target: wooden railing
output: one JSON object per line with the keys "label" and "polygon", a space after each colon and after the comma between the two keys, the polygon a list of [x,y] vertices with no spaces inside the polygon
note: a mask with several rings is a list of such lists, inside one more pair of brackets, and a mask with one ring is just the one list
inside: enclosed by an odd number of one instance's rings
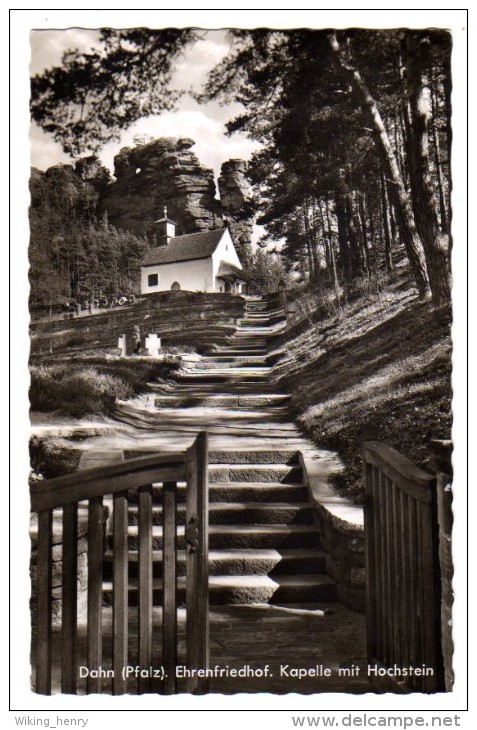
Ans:
{"label": "wooden railing", "polygon": [[[154,653],[153,608],[153,490],[162,489],[162,656],[160,662],[162,677],[139,676],[137,693],[158,692],[169,694],[177,692],[177,483],[186,481],[186,666],[191,669],[208,668],[208,519],[207,434],[203,432],[186,452],[142,457],[41,482],[31,486],[31,510],[37,514],[38,533],[37,551],[34,653],[35,691],[41,694],[52,694],[52,534],[53,516],[61,515],[62,524],[61,627],[61,692],[75,694],[78,690],[78,623],[77,602],[78,550],[78,507],[87,501],[87,611],[86,622],[87,668],[92,669],[102,668],[103,624],[103,572],[105,527],[104,498],[108,496],[112,511],[113,610],[112,618],[112,694],[131,692],[124,669],[129,666],[129,601],[128,490],[137,490],[138,515],[137,538],[138,552],[137,665],[146,670],[159,667]],[[207,680],[191,677],[187,682],[187,691],[197,693],[207,692]],[[101,676],[87,676],[86,693],[101,692]]]}
{"label": "wooden railing", "polygon": [[425,473],[406,457],[384,444],[374,441],[364,441],[363,446],[363,479],[366,491],[365,512],[365,550],[366,558],[368,663],[389,670],[389,674],[412,690],[428,693],[444,690],[440,627],[440,607],[441,595],[438,545],[437,497],[435,476]]}

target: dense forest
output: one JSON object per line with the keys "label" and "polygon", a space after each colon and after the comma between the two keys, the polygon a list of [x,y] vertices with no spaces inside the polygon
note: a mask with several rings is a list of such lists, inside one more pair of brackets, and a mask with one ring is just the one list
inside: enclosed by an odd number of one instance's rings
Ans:
{"label": "dense forest", "polygon": [[[212,71],[197,99],[241,102],[244,112],[228,122],[228,133],[243,132],[262,145],[248,165],[248,175],[260,193],[258,222],[267,227],[262,244],[271,253],[269,280],[277,279],[272,272],[279,256],[283,268],[320,292],[325,288],[344,298],[365,282],[377,285],[392,269],[404,250],[418,295],[441,306],[450,300],[449,250],[450,246],[451,36],[444,30],[287,30],[230,30],[230,52]],[[32,80],[32,116],[69,152],[94,151],[145,114],[159,113],[169,107],[177,96],[160,94],[169,85],[174,64],[184,47],[199,40],[199,31],[188,30],[101,30],[103,53],[66,53],[62,65]],[[120,265],[126,246],[137,252],[144,242],[111,229],[104,223],[89,227],[98,251],[112,247],[111,269]],[[60,275],[73,277],[76,264],[89,267],[88,236],[80,236]],[[96,253],[89,275],[92,282],[103,266]],[[255,264],[264,280],[265,259],[259,255]],[[31,228],[41,227],[41,215]],[[32,269],[38,266],[34,255]]]}
{"label": "dense forest", "polygon": [[378,31],[356,30],[341,32],[299,31],[285,34],[259,30],[250,32],[236,31],[237,49],[212,74],[202,98],[236,98],[244,104],[245,113],[229,123],[229,131],[243,130],[264,145],[249,167],[254,181],[262,190],[262,213],[257,222],[267,225],[266,243],[282,237],[286,242],[282,255],[307,280],[344,287],[345,294],[357,280],[393,269],[395,248],[403,243],[419,294],[441,304],[450,297],[448,261],[449,224],[450,64],[451,39],[448,33],[440,31]]}
{"label": "dense forest", "polygon": [[83,181],[70,166],[56,166],[44,173],[34,170],[30,182],[31,201],[30,212],[30,303],[31,307],[56,305],[69,299],[84,301],[100,297],[110,297],[137,291],[141,260],[150,244],[144,239],[124,230],[119,230],[109,224],[105,215],[99,220],[96,214],[97,193],[93,185]]}

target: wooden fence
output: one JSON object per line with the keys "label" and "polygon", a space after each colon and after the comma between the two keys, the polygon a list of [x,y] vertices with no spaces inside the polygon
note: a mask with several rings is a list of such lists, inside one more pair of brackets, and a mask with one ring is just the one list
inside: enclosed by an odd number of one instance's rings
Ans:
{"label": "wooden fence", "polygon": [[390,447],[375,441],[364,441],[363,446],[363,479],[366,490],[365,513],[365,543],[367,586],[367,611],[368,663],[387,671],[410,690],[428,693],[445,691],[443,659],[441,641],[441,577],[439,561],[439,540],[436,477],[424,472],[408,459]]}
{"label": "wooden fence", "polygon": [[[31,488],[31,510],[37,514],[38,528],[37,555],[37,595],[33,624],[35,628],[33,661],[36,668],[35,692],[48,695],[52,690],[52,534],[53,516],[62,515],[61,638],[61,692],[75,694],[78,690],[77,542],[78,538],[78,505],[88,501],[87,556],[87,615],[86,620],[87,668],[102,668],[103,624],[103,568],[105,540],[103,499],[108,496],[112,501],[113,616],[112,621],[112,693],[118,695],[131,691],[124,670],[129,660],[129,575],[128,514],[130,490],[135,490],[138,507],[137,545],[138,553],[137,664],[144,669],[158,665],[153,652],[153,490],[162,489],[162,656],[159,660],[165,676],[159,681],[150,676],[138,677],[137,693],[158,692],[169,694],[177,692],[176,670],[178,641],[177,618],[177,482],[187,481],[185,538],[186,544],[186,666],[191,669],[208,667],[208,522],[207,433],[201,433],[186,452],[143,457],[81,472],[35,484]],[[206,680],[193,677],[187,680],[187,691],[197,693],[207,692]],[[86,693],[101,693],[101,677],[88,676]]]}

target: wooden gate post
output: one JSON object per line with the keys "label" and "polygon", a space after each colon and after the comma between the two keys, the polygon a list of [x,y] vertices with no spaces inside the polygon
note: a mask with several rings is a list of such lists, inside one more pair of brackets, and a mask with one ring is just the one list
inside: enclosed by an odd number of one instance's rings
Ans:
{"label": "wooden gate post", "polygon": [[[209,664],[208,587],[208,441],[207,432],[201,432],[188,451],[187,466],[186,527],[187,574],[186,583],[186,638],[187,642],[186,659],[186,669],[207,669]],[[206,677],[192,677],[187,678],[187,691],[194,694],[204,694],[208,692],[209,681]]]}
{"label": "wooden gate post", "polygon": [[453,520],[452,505],[453,498],[452,491],[453,470],[451,459],[453,447],[451,440],[432,440],[431,445],[432,452],[431,463],[437,478],[437,511],[439,535],[439,559],[441,578],[441,623],[442,651],[444,666],[445,691],[452,691],[454,680],[454,676],[452,664],[453,656],[452,621],[453,590],[452,585],[453,574],[452,547],[451,541]]}

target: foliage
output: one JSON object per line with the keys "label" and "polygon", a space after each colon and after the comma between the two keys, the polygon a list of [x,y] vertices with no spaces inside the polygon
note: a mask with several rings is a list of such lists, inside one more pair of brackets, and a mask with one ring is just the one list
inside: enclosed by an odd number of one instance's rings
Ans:
{"label": "foliage", "polygon": [[[334,272],[328,278],[338,290],[338,278],[347,290],[354,280],[384,265],[392,269],[391,246],[402,236],[420,294],[426,295],[428,272],[433,295],[438,303],[448,297],[448,268],[444,244],[431,223],[436,219],[444,231],[446,224],[446,198],[449,188],[449,169],[445,162],[449,141],[443,133],[443,121],[450,110],[446,96],[449,79],[450,35],[442,31],[372,31],[355,29],[344,31],[275,31],[260,29],[253,31],[230,31],[233,50],[211,74],[202,99],[240,100],[246,110],[228,124],[229,133],[241,131],[264,144],[249,167],[262,193],[262,214],[258,221],[267,226],[269,239],[284,237],[283,255],[303,279],[318,280],[324,268]],[[419,123],[413,118],[408,124],[408,87],[406,79],[413,67],[419,100],[428,98],[419,92],[426,86],[435,102],[432,109],[426,109]],[[419,170],[409,152],[413,147],[424,150]],[[439,206],[429,191],[438,184],[442,193]],[[403,52],[411,43],[422,50],[410,55]],[[433,131],[433,144],[427,149],[427,128]],[[422,199],[429,200],[422,224]],[[421,240],[416,236],[416,219]],[[447,151],[439,157],[439,148]]]}
{"label": "foliage", "polygon": [[156,30],[143,28],[119,29],[104,28],[99,31],[97,43],[87,54],[74,49],[64,54],[61,65],[32,78],[31,110],[33,119],[71,154],[76,155],[85,150],[97,151],[105,142],[118,139],[120,131],[142,117],[171,109],[179,94],[168,88],[174,66],[184,46],[197,37],[197,32],[191,29],[172,29]]}
{"label": "foliage", "polygon": [[34,171],[31,181],[30,229],[31,233],[29,253],[30,263],[30,304],[35,305],[58,304],[62,299],[77,298],[87,299],[102,294],[108,296],[137,290],[140,273],[140,263],[149,246],[147,241],[127,231],[117,229],[108,223],[106,218],[100,221],[96,217],[96,196],[94,188],[79,177],[70,167],[59,166],[49,170],[44,174]]}
{"label": "foliage", "polygon": [[32,477],[37,480],[40,478],[44,478],[48,479],[72,473],[76,471],[82,454],[82,450],[74,447],[70,440],[58,438],[50,438],[44,439],[33,435],[29,444],[30,460],[32,472]]}
{"label": "foliage", "polygon": [[[350,293],[355,282],[393,268],[393,250],[403,242],[420,297],[426,297],[430,289],[438,305],[449,298],[449,269],[447,260],[450,176],[450,34],[439,30],[277,30],[273,29],[229,30],[230,52],[211,72],[199,101],[240,102],[243,110],[227,124],[228,133],[243,132],[263,145],[248,167],[262,195],[260,222],[267,227],[267,240],[286,244],[280,250],[287,267],[303,279]],[[172,61],[186,44],[198,38],[196,31],[152,31],[140,29],[124,31],[102,30],[100,36],[101,52],[67,54],[61,68],[48,71],[32,83],[33,117],[69,149],[98,145],[142,115],[158,109],[165,98],[172,105],[175,94],[162,94],[170,79]],[[110,73],[115,72],[115,85],[110,84]]]}
{"label": "foliage", "polygon": [[119,360],[91,358],[78,360],[71,360],[59,362],[49,361],[33,364],[30,369],[31,373],[30,400],[32,411],[53,412],[63,415],[80,417],[91,414],[100,414],[107,415],[113,412],[117,399],[128,399],[143,389],[147,382],[160,376],[164,376],[177,366],[174,362],[154,363],[136,358],[130,362]]}
{"label": "foliage", "polygon": [[252,256],[244,270],[246,274],[250,279],[251,285],[262,293],[266,293],[276,291],[279,282],[283,282],[285,285],[290,286],[292,282],[291,278],[280,255],[275,252],[262,250],[259,248]]}
{"label": "foliage", "polygon": [[310,296],[305,297],[301,307],[303,321],[284,335],[279,349],[285,354],[275,369],[275,378],[291,395],[291,408],[304,433],[321,446],[337,451],[346,468],[337,480],[337,485],[344,494],[360,501],[362,496],[360,439],[364,430],[372,428],[377,437],[405,454],[423,468],[430,471],[429,443],[432,438],[449,438],[452,427],[451,396],[451,348],[449,311],[440,310],[438,315],[429,303],[420,303],[413,299],[408,280],[400,271],[394,273],[382,292],[382,299],[376,294],[368,293],[344,305],[341,317],[334,312],[326,313],[319,300],[315,300],[315,310]]}

